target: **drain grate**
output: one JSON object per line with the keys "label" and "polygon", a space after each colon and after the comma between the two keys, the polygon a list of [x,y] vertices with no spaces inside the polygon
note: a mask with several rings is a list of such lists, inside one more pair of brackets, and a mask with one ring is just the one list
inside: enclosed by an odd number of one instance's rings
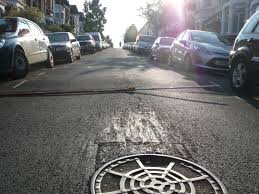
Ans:
{"label": "drain grate", "polygon": [[148,194],[154,194],[156,193],[163,194],[227,194],[226,188],[218,178],[206,169],[189,161],[174,157],[164,155],[150,154],[144,155],[136,155],[120,158],[110,162],[101,167],[93,176],[91,182],[91,193],[94,194]]}

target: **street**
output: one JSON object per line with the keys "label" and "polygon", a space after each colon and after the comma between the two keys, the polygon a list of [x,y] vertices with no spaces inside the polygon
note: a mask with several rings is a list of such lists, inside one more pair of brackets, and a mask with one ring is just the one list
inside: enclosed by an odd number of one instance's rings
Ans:
{"label": "street", "polygon": [[[94,172],[104,164],[116,158],[133,154],[148,153],[159,153],[179,157],[197,163],[214,173],[224,184],[230,194],[259,194],[259,171],[259,98],[255,96],[251,97],[239,97],[231,91],[227,75],[200,70],[190,73],[186,73],[180,70],[169,66],[165,63],[154,62],[143,56],[138,56],[126,50],[110,48],[94,54],[82,56],[81,60],[65,64],[58,64],[52,69],[48,69],[40,64],[34,65],[29,73],[24,79],[12,80],[6,77],[0,79],[0,138],[0,193],[89,193],[90,179]],[[22,92],[27,95],[16,96]]]}

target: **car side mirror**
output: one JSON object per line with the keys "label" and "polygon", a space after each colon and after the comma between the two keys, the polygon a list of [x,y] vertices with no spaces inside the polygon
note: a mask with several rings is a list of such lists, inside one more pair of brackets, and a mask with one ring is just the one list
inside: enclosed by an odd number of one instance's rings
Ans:
{"label": "car side mirror", "polygon": [[30,32],[29,31],[28,29],[22,29],[20,30],[19,31],[18,35],[19,37],[23,37]]}
{"label": "car side mirror", "polygon": [[71,39],[71,43],[78,41],[75,39]]}

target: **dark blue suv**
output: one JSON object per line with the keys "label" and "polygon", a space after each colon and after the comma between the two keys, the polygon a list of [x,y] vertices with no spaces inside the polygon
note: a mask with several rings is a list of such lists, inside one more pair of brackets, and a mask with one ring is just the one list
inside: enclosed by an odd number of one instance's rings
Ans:
{"label": "dark blue suv", "polygon": [[230,66],[231,70],[230,77],[231,85],[234,90],[239,93],[247,92],[249,88],[250,89],[257,85],[259,80],[259,11],[251,17],[242,29],[238,35],[236,39],[234,44],[233,49],[230,53]]}

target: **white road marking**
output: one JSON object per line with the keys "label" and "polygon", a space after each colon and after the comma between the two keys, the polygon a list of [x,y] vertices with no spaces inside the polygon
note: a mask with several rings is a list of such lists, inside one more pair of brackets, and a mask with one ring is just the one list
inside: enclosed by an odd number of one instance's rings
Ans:
{"label": "white road marking", "polygon": [[112,118],[110,123],[107,127],[102,130],[101,136],[102,142],[118,142],[125,143],[126,141],[130,141],[136,143],[140,143],[138,142],[145,143],[159,143],[163,141],[166,137],[164,130],[157,118],[155,112],[129,112],[124,123],[121,119],[121,115],[117,115]]}
{"label": "white road marking", "polygon": [[27,82],[29,81],[27,80],[23,80],[23,81],[14,86],[13,87],[13,88],[17,88]]}
{"label": "white road marking", "polygon": [[45,72],[41,72],[43,73],[39,73],[38,76],[41,76],[47,73]]}

